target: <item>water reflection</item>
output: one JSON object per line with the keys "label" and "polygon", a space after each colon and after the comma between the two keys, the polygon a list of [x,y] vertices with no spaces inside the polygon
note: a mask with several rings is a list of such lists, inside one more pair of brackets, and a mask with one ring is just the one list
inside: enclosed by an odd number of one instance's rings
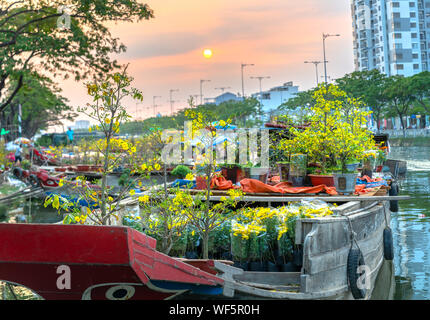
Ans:
{"label": "water reflection", "polygon": [[408,161],[408,171],[405,179],[401,184],[401,194],[406,194],[411,196],[411,200],[399,202],[399,212],[392,215],[392,224],[395,254],[395,276],[396,286],[395,299],[430,299],[430,295],[429,291],[430,285],[430,194],[430,147],[393,147],[390,158],[400,160],[404,160]]}

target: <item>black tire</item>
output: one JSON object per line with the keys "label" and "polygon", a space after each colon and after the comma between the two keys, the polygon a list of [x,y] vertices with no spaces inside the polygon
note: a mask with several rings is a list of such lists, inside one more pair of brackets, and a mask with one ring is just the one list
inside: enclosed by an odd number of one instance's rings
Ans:
{"label": "black tire", "polygon": [[36,188],[40,186],[40,183],[38,177],[35,175],[33,174],[28,177],[28,181],[33,188]]}
{"label": "black tire", "polygon": [[15,177],[19,179],[22,179],[23,175],[23,170],[21,168],[17,167],[15,168],[14,168],[12,172]]}
{"label": "black tire", "polygon": [[358,288],[358,283],[357,285],[358,280],[362,275],[357,272],[359,266],[365,265],[364,259],[362,254],[359,249],[351,249],[348,254],[347,269],[347,276],[350,287],[351,292],[355,300],[356,299],[361,299],[365,298],[366,294],[366,290]]}
{"label": "black tire", "polygon": [[[391,184],[391,188],[389,191],[389,195],[392,196],[397,196],[399,192],[399,188],[397,183],[396,182],[392,182]],[[391,200],[390,203],[390,211],[393,212],[397,212],[399,211],[398,200]]]}
{"label": "black tire", "polygon": [[393,240],[392,231],[390,228],[386,227],[383,232],[384,255],[384,258],[389,261],[391,261],[394,259],[394,255]]}

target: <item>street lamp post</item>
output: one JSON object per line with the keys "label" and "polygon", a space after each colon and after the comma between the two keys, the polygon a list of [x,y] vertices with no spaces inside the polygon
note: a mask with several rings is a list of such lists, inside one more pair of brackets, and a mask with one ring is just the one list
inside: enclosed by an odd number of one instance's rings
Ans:
{"label": "street lamp post", "polygon": [[136,118],[136,122],[138,119],[138,105],[140,104],[144,104],[142,103],[136,103],[136,112],[135,110]]}
{"label": "street lamp post", "polygon": [[318,76],[318,66],[321,62],[322,64],[322,61],[306,61],[303,63],[307,64],[311,63],[315,65],[316,73],[316,79],[317,87],[319,83]]}
{"label": "street lamp post", "polygon": [[242,82],[242,97],[243,101],[245,98],[244,81],[244,75],[243,73],[244,67],[249,66],[254,66],[254,64],[243,64],[242,62],[241,66],[241,70]]}
{"label": "street lamp post", "polygon": [[158,106],[155,102],[156,98],[163,98],[160,96],[153,96],[153,108],[154,116],[156,116],[156,109]]}
{"label": "street lamp post", "polygon": [[251,79],[255,79],[259,80],[260,96],[260,103],[261,105],[262,95],[262,80],[265,79],[269,79],[272,77],[268,76],[260,76],[256,77],[250,77]]}
{"label": "street lamp post", "polygon": [[218,87],[220,88],[215,88],[215,90],[221,90],[222,91],[222,95],[226,89],[231,89],[231,87]]}
{"label": "street lamp post", "polygon": [[[330,81],[332,80],[331,76],[327,76],[327,80]],[[321,76],[322,79],[324,79],[324,76]]]}
{"label": "street lamp post", "polygon": [[338,37],[341,35],[339,34],[324,34],[323,32],[323,45],[324,63],[325,81],[326,84],[327,82],[327,72],[326,63],[327,65],[326,55],[325,42],[326,38],[331,37]]}
{"label": "street lamp post", "polygon": [[174,112],[173,109],[173,104],[175,101],[174,102],[172,98],[172,94],[173,92],[177,92],[180,90],[178,89],[170,89],[170,100],[171,110],[171,114],[172,116]]}
{"label": "street lamp post", "polygon": [[209,82],[212,80],[207,80],[201,79],[200,82],[200,104],[203,105],[203,99],[202,86],[204,82]]}

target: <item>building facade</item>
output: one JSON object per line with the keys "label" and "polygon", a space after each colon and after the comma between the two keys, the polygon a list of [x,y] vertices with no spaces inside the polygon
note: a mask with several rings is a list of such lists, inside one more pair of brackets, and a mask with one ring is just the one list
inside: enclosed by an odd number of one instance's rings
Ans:
{"label": "building facade", "polygon": [[253,97],[261,101],[262,107],[262,111],[266,113],[271,113],[281,105],[287,101],[291,98],[295,97],[299,91],[299,87],[293,85],[293,82],[288,82],[280,86],[274,87],[267,91],[264,91],[252,94],[252,98]]}
{"label": "building facade", "polygon": [[355,70],[360,71],[378,69],[389,76],[396,75],[410,76],[425,71],[429,71],[430,53],[430,0],[351,0],[351,5],[353,25],[354,56]]}
{"label": "building facade", "polygon": [[226,92],[214,98],[205,98],[205,103],[213,103],[217,105],[218,105],[224,102],[233,101],[239,101],[243,99],[234,94],[230,92]]}

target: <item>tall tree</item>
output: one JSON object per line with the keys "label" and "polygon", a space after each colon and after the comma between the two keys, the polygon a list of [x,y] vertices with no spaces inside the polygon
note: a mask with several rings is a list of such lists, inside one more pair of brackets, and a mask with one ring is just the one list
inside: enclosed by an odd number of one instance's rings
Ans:
{"label": "tall tree", "polygon": [[361,100],[366,106],[371,108],[375,120],[377,124],[377,130],[380,131],[380,120],[385,115],[388,110],[387,102],[387,98],[385,94],[385,90],[388,83],[388,79],[387,76],[376,69],[366,71],[354,72],[336,80],[336,82],[340,89],[346,92],[350,96]]}
{"label": "tall tree", "polygon": [[413,83],[413,77],[405,77],[396,75],[389,78],[389,80],[384,93],[386,95],[388,104],[392,108],[391,112],[395,113],[400,119],[404,137],[406,134],[406,125],[404,117],[408,115],[413,105],[416,100]]}
{"label": "tall tree", "polygon": [[416,100],[417,103],[428,113],[430,113],[430,100],[429,102],[430,94],[430,72],[426,71],[420,73],[413,76],[412,77],[412,84],[413,90]]}
{"label": "tall tree", "polygon": [[[15,95],[10,104],[10,107],[1,114],[0,119],[2,127],[6,127],[13,128],[18,126],[18,108],[20,104],[22,108],[22,132],[23,136],[30,138],[34,136],[39,130],[45,129],[52,125],[60,125],[62,120],[73,120],[76,115],[72,110],[72,108],[67,104],[68,100],[61,96],[61,89],[55,86],[52,80],[46,77],[42,77],[36,73],[25,74],[26,81],[21,90]],[[11,135],[15,134],[12,130]],[[13,81],[17,81],[15,78]]]}
{"label": "tall tree", "polygon": [[[0,112],[6,108],[23,85],[25,81],[26,70],[48,72],[55,76],[69,77],[71,74],[77,80],[91,76],[101,77],[114,68],[119,67],[116,61],[110,57],[110,53],[120,53],[125,51],[125,46],[119,42],[118,38],[113,37],[104,23],[108,21],[118,22],[123,21],[128,22],[139,21],[153,17],[152,9],[136,0],[39,0],[24,0],[18,1],[0,0]],[[18,81],[10,81],[12,76]]]}

